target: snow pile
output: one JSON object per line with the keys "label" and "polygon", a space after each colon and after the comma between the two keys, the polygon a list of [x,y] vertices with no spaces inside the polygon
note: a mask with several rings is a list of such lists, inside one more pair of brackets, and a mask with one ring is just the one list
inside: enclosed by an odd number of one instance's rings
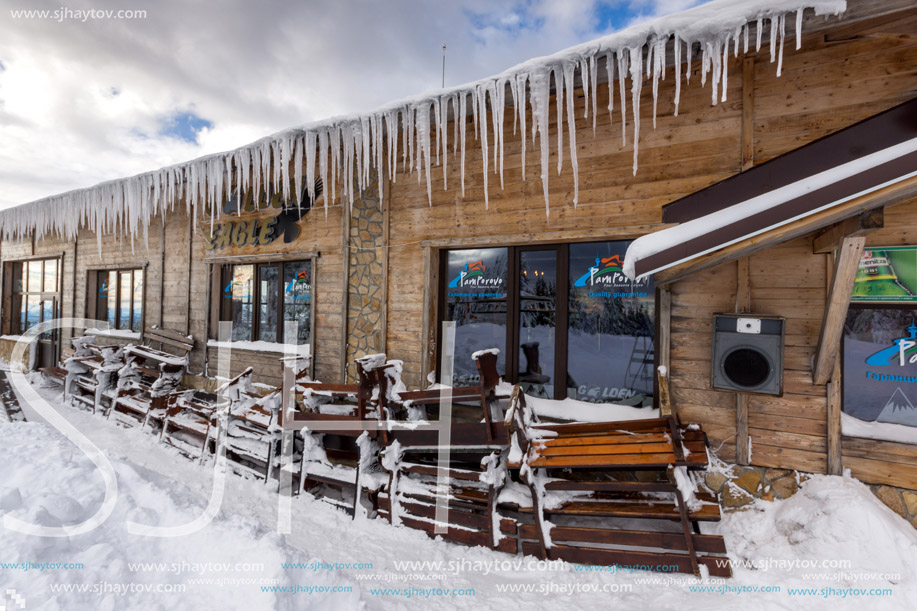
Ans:
{"label": "snow pile", "polygon": [[[222,514],[201,530],[181,537],[161,538],[128,533],[126,522],[162,526],[185,525],[201,515],[205,509],[194,491],[175,481],[117,459],[112,461],[118,480],[118,501],[111,516],[101,526],[84,534],[60,538],[32,536],[0,528],[0,546],[6,563],[83,563],[80,570],[1,570],[0,576],[4,589],[14,589],[26,598],[27,609],[151,609],[155,608],[216,609],[302,608],[295,596],[262,592],[260,585],[294,586],[302,577],[282,570],[280,563],[309,561],[306,555],[284,544],[280,536],[251,520]],[[104,495],[103,479],[90,461],[53,429],[42,423],[0,424],[0,459],[17,467],[5,471],[0,486],[0,514],[47,526],[76,525],[96,513]],[[111,590],[129,584],[136,586],[186,586],[185,592],[132,592],[122,595]],[[348,606],[358,604],[359,593],[316,596]],[[341,579],[328,572],[309,574],[309,584],[333,585]],[[90,591],[54,594],[48,587],[58,584],[87,585]],[[190,570],[180,572],[170,567],[184,563]],[[95,594],[91,588],[109,588],[108,594]],[[191,570],[189,565],[210,566],[211,570]],[[213,583],[193,583],[199,579],[212,579]],[[133,563],[148,563],[148,568],[137,568]],[[309,603],[321,604],[312,594]],[[233,579],[250,581],[229,584]]]}
{"label": "snow pile", "polygon": [[[514,131],[521,130],[524,173],[526,138],[539,139],[542,183],[548,213],[550,94],[556,92],[557,170],[563,169],[564,119],[567,123],[570,162],[574,177],[574,206],[578,197],[578,165],[576,156],[574,86],[582,84],[585,95],[584,116],[596,119],[598,74],[603,67],[609,94],[608,112],[614,114],[614,84],[617,79],[623,140],[626,144],[627,97],[629,92],[633,119],[634,169],[636,173],[640,122],[640,99],[644,78],[650,78],[653,93],[654,123],[659,81],[665,78],[667,65],[674,66],[676,114],[683,72],[688,80],[693,53],[700,53],[702,86],[710,77],[712,101],[725,100],[728,70],[723,69],[729,54],[769,45],[771,60],[781,72],[787,16],[795,20],[795,42],[799,48],[804,10],[811,7],[817,15],[839,14],[846,9],[846,0],[715,0],[698,7],[634,26],[546,57],[537,58],[480,81],[395,102],[371,113],[338,117],[278,133],[241,148],[131,177],[61,194],[0,212],[0,234],[5,240],[52,233],[71,240],[84,223],[98,235],[112,232],[147,239],[149,219],[183,203],[194,221],[209,212],[211,225],[233,193],[281,191],[285,200],[300,203],[304,192],[314,203],[318,178],[326,187],[325,207],[336,198],[352,203],[356,192],[364,190],[376,173],[381,198],[386,176],[396,179],[400,144],[401,167],[426,179],[428,197],[432,203],[431,163],[442,163],[445,189],[449,154],[449,118],[453,120],[451,152],[460,165],[462,196],[465,182],[466,118],[472,116],[474,135],[481,145],[485,205],[488,200],[488,181],[491,170],[503,185],[503,130],[507,109],[511,113]],[[532,127],[526,123],[531,108]],[[492,152],[488,134],[493,134]]]}
{"label": "snow pile", "polygon": [[[724,516],[720,526],[721,533],[725,536],[730,557],[758,567],[765,558],[772,562],[784,561],[785,565],[796,560],[839,562],[849,562],[848,568],[839,573],[900,574],[901,579],[870,583],[876,587],[894,587],[897,599],[917,601],[917,531],[877,499],[864,484],[850,477],[814,475],[788,500],[771,502],[758,501],[751,512],[735,512]],[[855,585],[852,578],[832,585],[839,587]],[[735,578],[743,580],[744,575],[738,571]],[[807,587],[819,585],[816,580],[812,580]]]}

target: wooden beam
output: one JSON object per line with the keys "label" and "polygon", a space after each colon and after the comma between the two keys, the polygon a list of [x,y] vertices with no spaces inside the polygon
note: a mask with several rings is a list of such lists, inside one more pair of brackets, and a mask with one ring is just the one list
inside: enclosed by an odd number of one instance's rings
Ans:
{"label": "wooden beam", "polygon": [[813,243],[813,252],[820,254],[832,253],[842,238],[864,236],[878,229],[884,228],[884,207],[864,212],[856,217],[851,217],[824,230],[815,237]]}
{"label": "wooden beam", "polygon": [[858,197],[803,218],[748,238],[734,244],[660,271],[654,274],[654,282],[658,285],[664,285],[693,274],[759,251],[771,246],[797,238],[863,212],[886,205],[917,193],[917,176],[913,176],[865,195]]}
{"label": "wooden beam", "polygon": [[860,258],[865,244],[865,236],[843,238],[835,262],[830,291],[826,298],[826,306],[817,347],[813,375],[813,382],[818,385],[825,385],[831,377],[840,346],[841,338]]}
{"label": "wooden beam", "polygon": [[755,61],[754,57],[746,56],[743,61],[742,68],[742,113],[741,136],[742,158],[742,171],[747,170],[754,165],[754,84]]}

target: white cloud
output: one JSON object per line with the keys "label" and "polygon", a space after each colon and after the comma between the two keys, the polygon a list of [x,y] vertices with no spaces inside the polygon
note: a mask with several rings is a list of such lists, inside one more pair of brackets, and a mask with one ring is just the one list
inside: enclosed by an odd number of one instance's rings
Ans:
{"label": "white cloud", "polygon": [[[60,1],[0,0],[0,208],[243,145],[273,132],[326,117],[371,109],[390,101],[440,87],[442,43],[448,43],[446,84],[455,85],[494,74],[531,57],[548,54],[596,36],[595,0],[463,0],[449,3],[418,0],[313,0],[309,2],[232,0],[216,3],[165,0],[136,7],[147,10],[147,19],[68,21],[11,18],[10,9],[60,9]],[[199,132],[196,144],[158,133],[170,116],[190,111],[213,124]],[[623,1],[642,15],[690,2],[686,0]],[[69,2],[70,9],[113,9],[126,8],[109,0]]]}

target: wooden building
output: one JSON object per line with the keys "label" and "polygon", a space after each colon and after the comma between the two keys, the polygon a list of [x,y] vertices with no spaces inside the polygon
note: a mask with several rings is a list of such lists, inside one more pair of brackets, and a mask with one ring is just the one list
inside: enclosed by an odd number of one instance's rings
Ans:
{"label": "wooden building", "polygon": [[[315,171],[296,167],[303,204],[287,188],[265,193],[251,181],[240,206],[237,196],[224,195],[219,217],[189,204],[193,182],[136,232],[128,215],[108,219],[100,231],[86,220],[73,238],[33,226],[26,236],[9,229],[27,214],[0,213],[3,298],[0,332],[15,337],[31,323],[61,315],[111,322],[110,341],[128,341],[153,324],[194,336],[191,373],[214,376],[219,320],[234,320],[233,373],[254,365],[259,382],[278,384],[285,321],[297,321],[296,343],[310,346],[314,378],[327,382],[354,382],[354,358],[379,351],[404,362],[403,378],[408,388],[423,388],[439,369],[442,321],[456,321],[455,380],[474,375],[470,352],[499,346],[501,375],[546,398],[651,403],[656,365],[668,366],[672,407],[684,422],[699,422],[724,460],[771,468],[838,473],[845,467],[866,482],[917,490],[917,445],[841,434],[843,370],[838,359],[857,260],[863,248],[917,246],[917,187],[912,164],[862,206],[835,203],[815,221],[723,238],[681,256],[643,270],[651,275],[635,283],[623,278],[622,266],[630,241],[718,211],[702,205],[720,198],[734,206],[754,197],[756,168],[784,168],[757,186],[771,191],[770,180],[794,176],[793,151],[895,108],[913,128],[917,93],[917,10],[906,0],[850,0],[841,16],[827,18],[803,11],[798,49],[791,12],[778,70],[767,42],[755,50],[756,22],[750,22],[751,46],[746,51],[739,35],[728,41],[722,73],[701,86],[704,62],[676,60],[671,40],[662,39],[670,77],[636,91],[641,128],[635,166],[632,72],[617,76],[629,84],[608,89],[604,55],[590,66],[596,86],[583,79],[579,64],[562,102],[552,91],[545,118],[550,145],[547,184],[533,132],[537,109],[525,108],[528,130],[523,132],[507,92],[505,117],[486,104],[458,126],[454,103],[422,159],[422,136],[386,132],[386,155],[341,164],[318,196]],[[714,314],[737,313],[784,319],[782,387],[776,395],[714,389],[712,381]],[[69,330],[37,346],[37,364],[53,363],[68,346]],[[560,108],[572,96],[577,170],[570,168],[570,118]],[[366,168],[368,178],[349,203],[345,185]],[[266,186],[271,165],[244,157]],[[852,156],[820,171],[863,156],[855,142],[838,140]],[[628,126],[622,143],[621,104],[626,97]],[[464,160],[452,145],[465,132]],[[865,146],[880,133],[860,130]],[[416,122],[432,122],[429,103]],[[729,179],[746,176],[738,195]],[[400,158],[408,143],[413,147],[407,164]],[[690,83],[671,76],[689,70]],[[722,88],[710,104],[713,82]],[[306,161],[287,151],[281,159]],[[611,114],[609,93],[619,97]],[[389,159],[393,139],[401,149]]]}

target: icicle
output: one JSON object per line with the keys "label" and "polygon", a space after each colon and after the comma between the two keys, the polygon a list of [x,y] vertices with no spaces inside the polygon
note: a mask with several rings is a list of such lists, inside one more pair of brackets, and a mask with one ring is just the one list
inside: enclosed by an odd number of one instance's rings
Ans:
{"label": "icicle", "polygon": [[[442,163],[443,175],[444,191],[448,190],[447,176],[448,156],[448,108],[449,98],[445,96],[440,96],[439,101],[441,108],[440,112],[442,124],[440,128],[442,140]],[[453,106],[453,116],[457,115]]]}
{"label": "icicle", "polygon": [[488,166],[489,160],[487,116],[486,105],[487,89],[482,85],[478,85],[475,90],[475,96],[477,103],[475,107],[478,111],[477,116],[480,120],[479,137],[482,154],[482,173],[483,179],[485,210],[489,209],[488,179]]}
{"label": "icicle", "polygon": [[428,203],[432,208],[431,165],[431,146],[430,123],[430,103],[426,101],[419,104],[416,108],[416,126],[418,145],[417,161],[419,174],[422,155],[423,159],[423,168],[426,181],[426,185],[428,198]]}
{"label": "icicle", "polygon": [[557,143],[557,171],[559,175],[562,171],[563,157],[563,116],[562,112],[564,92],[563,73],[563,65],[558,65],[553,68],[555,87],[556,109]]}
{"label": "icicle", "polygon": [[642,86],[641,68],[642,62],[642,46],[629,47],[632,85],[632,101],[634,121],[633,156],[633,174],[636,175],[637,167],[639,135],[640,125],[640,97]]}
{"label": "icicle", "polygon": [[580,57],[579,62],[579,69],[581,82],[584,94],[584,118],[588,118],[589,116],[590,95],[589,86],[590,79],[589,72],[589,63],[587,57]]}
{"label": "icicle", "polygon": [[686,44],[686,84],[690,84],[690,79],[692,72],[692,68],[693,60],[692,56],[693,52],[693,43],[685,40]]}
{"label": "icicle", "polygon": [[465,194],[465,159],[466,137],[467,109],[467,96],[464,91],[459,93],[459,103],[460,125],[459,123],[460,134],[459,138],[461,142],[461,162],[460,166],[461,186],[462,197],[464,200]]}
{"label": "icicle", "polygon": [[618,65],[617,67],[619,83],[619,91],[621,107],[622,131],[622,146],[626,146],[626,101],[625,82],[626,74],[629,68],[628,61],[629,56],[621,50],[617,53]]}
{"label": "icicle", "polygon": [[770,47],[771,63],[775,62],[776,56],[777,32],[777,27],[778,17],[770,17]]}
{"label": "icicle", "polygon": [[675,78],[674,116],[678,116],[681,86],[682,69],[681,58],[681,44],[677,35],[673,36],[674,48],[674,66],[676,73]]}
{"label": "icicle", "polygon": [[748,22],[743,26],[744,46],[744,54],[748,55],[749,47],[749,26]]}
{"label": "icicle", "polygon": [[608,85],[608,101],[609,120],[610,124],[613,123],[614,99],[614,55],[610,50],[605,56],[607,81]]}
{"label": "icicle", "polygon": [[527,136],[526,87],[528,78],[528,74],[522,73],[516,76],[517,87],[520,99],[519,110],[519,116],[521,140],[521,157],[522,179],[525,182],[526,172],[526,154]]}
{"label": "icicle", "polygon": [[441,99],[439,98],[433,99],[434,119],[436,138],[436,164],[440,166],[440,151],[442,143],[442,137],[441,133],[442,129],[442,114]]}
{"label": "icicle", "polygon": [[[658,95],[658,87],[662,68],[660,64],[664,62],[664,58],[660,52],[659,45],[658,41],[653,44],[654,49],[653,56],[652,84],[653,106],[653,128],[656,129],[656,123]],[[663,40],[663,45],[665,44]]]}
{"label": "icicle", "polygon": [[756,46],[755,48],[756,52],[760,51],[762,43],[764,17],[758,17],[756,25]]}
{"label": "icicle", "polygon": [[495,141],[494,139],[494,172],[497,173],[497,166],[499,161],[499,168],[500,184],[501,192],[504,188],[504,175],[503,171],[504,155],[504,137],[503,133],[505,106],[505,99],[506,81],[501,79],[496,84],[490,83],[489,88],[491,99]]}
{"label": "icicle", "polygon": [[567,62],[564,66],[564,79],[566,88],[567,106],[568,136],[570,152],[574,181],[574,190],[573,203],[575,208],[578,203],[578,165],[576,145],[576,131],[574,101],[574,75],[575,65]]}
{"label": "icicle", "polygon": [[803,15],[804,9],[799,7],[796,14],[796,26],[795,30],[796,42],[796,50],[799,50],[801,47],[802,27],[803,21]]}
{"label": "icicle", "polygon": [[784,51],[785,29],[785,14],[781,14],[779,18],[779,39],[780,37],[778,56],[777,77],[780,77],[782,72],[783,57]]}
{"label": "icicle", "polygon": [[597,63],[596,56],[593,52],[589,57],[590,86],[592,91],[592,101],[593,135],[595,138],[596,132],[597,110]]}
{"label": "icicle", "polygon": [[733,38],[734,38],[734,57],[738,57],[739,52],[739,48],[740,38],[742,30],[742,26],[738,26],[735,30]]}
{"label": "icicle", "polygon": [[725,102],[727,98],[728,72],[728,38],[724,45],[721,70],[722,74],[722,96],[721,101]]}
{"label": "icicle", "polygon": [[324,192],[323,196],[325,215],[327,219],[329,204],[329,187],[333,187],[328,182],[328,163],[329,135],[328,130],[324,129],[319,132],[318,139],[318,152],[319,166]]}
{"label": "icicle", "polygon": [[548,178],[549,146],[548,138],[550,82],[551,72],[549,68],[543,68],[534,72],[530,76],[530,82],[529,86],[533,125],[532,134],[534,139],[536,133],[538,134],[541,148],[541,176],[545,201],[546,218],[550,216]]}

